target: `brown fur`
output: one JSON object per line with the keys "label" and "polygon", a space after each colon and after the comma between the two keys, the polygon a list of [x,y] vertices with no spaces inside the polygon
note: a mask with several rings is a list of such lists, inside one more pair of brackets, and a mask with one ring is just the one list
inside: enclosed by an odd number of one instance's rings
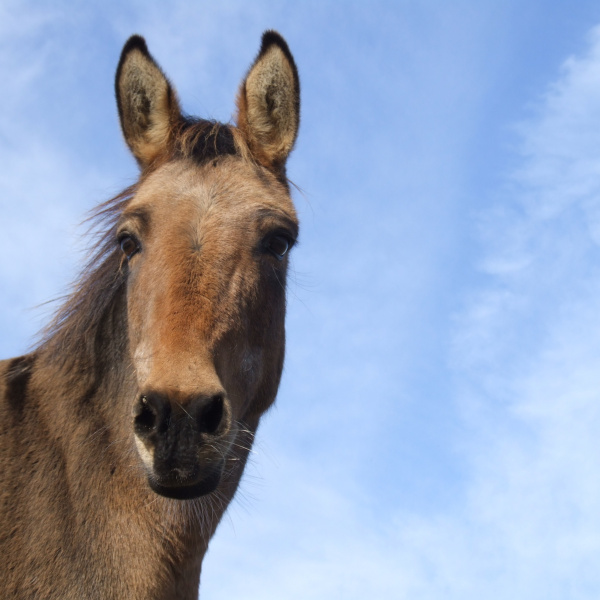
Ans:
{"label": "brown fur", "polygon": [[[144,40],[136,35],[125,45],[117,73],[117,98],[124,137],[143,170],[139,182],[98,209],[97,218],[104,230],[94,254],[71,295],[48,328],[39,347],[29,355],[0,363],[0,598],[105,599],[196,599],[202,560],[210,540],[239,483],[259,420],[275,399],[283,364],[287,255],[280,256],[282,239],[294,243],[299,229],[285,178],[285,160],[294,143],[298,121],[298,75],[287,46],[278,33],[266,32],[260,54],[240,90],[239,128],[182,117],[173,89],[148,52]],[[279,100],[264,100],[267,87]]]}

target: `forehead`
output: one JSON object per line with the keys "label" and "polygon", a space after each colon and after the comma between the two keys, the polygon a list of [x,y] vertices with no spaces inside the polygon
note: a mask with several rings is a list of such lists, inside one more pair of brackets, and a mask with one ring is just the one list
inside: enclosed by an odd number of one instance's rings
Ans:
{"label": "forehead", "polygon": [[190,159],[182,159],[165,164],[145,178],[139,185],[138,190],[125,210],[122,219],[142,215],[155,226],[166,226],[182,221],[189,225],[210,221],[226,224],[248,224],[258,221],[281,220],[297,234],[298,225],[297,216],[286,187],[267,171],[238,157],[230,156],[218,158],[200,165]]}

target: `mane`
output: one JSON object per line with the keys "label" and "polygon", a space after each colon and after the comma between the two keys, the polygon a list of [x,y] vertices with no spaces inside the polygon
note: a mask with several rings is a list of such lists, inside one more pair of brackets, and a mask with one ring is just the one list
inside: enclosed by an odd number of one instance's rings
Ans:
{"label": "mane", "polygon": [[41,333],[40,348],[51,348],[51,356],[62,364],[69,362],[70,357],[80,359],[93,358],[101,324],[112,306],[126,279],[126,272],[122,267],[122,257],[116,242],[116,224],[120,215],[137,190],[137,182],[94,209],[88,220],[91,224],[90,231],[95,233],[95,240],[90,247],[88,260],[76,281],[72,285],[72,290],[49,323]]}
{"label": "mane", "polygon": [[121,252],[116,242],[116,224],[121,214],[136,192],[140,184],[150,173],[169,160],[190,159],[200,165],[221,156],[243,153],[233,127],[216,122],[187,117],[180,124],[169,153],[164,155],[142,174],[139,181],[97,207],[87,220],[91,224],[90,231],[95,233],[88,260],[76,281],[72,285],[72,290],[49,323],[41,332],[39,349],[51,349],[50,356],[61,364],[68,364],[75,360],[84,363],[98,358],[99,345],[104,344],[103,326],[123,289],[126,281],[126,273]]}

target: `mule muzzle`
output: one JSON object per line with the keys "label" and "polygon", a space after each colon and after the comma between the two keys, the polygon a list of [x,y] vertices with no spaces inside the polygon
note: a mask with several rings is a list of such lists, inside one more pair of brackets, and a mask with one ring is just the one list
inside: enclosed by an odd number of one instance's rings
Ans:
{"label": "mule muzzle", "polygon": [[201,395],[187,401],[170,399],[167,395],[152,391],[141,394],[134,408],[134,430],[139,452],[148,470],[148,481],[151,488],[157,493],[170,498],[183,499],[195,498],[215,491],[221,479],[228,447],[228,437],[231,427],[231,412],[229,404],[224,394]]}

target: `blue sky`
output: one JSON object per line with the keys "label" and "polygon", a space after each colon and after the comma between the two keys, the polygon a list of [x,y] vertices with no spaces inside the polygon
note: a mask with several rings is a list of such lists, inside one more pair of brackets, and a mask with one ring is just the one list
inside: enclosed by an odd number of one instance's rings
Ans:
{"label": "blue sky", "polygon": [[134,32],[145,35],[150,49],[176,86],[187,112],[228,121],[237,87],[258,48],[261,31],[274,27],[286,37],[299,67],[302,86],[302,125],[288,174],[302,190],[293,194],[302,220],[301,244],[294,252],[289,298],[287,364],[276,407],[265,418],[239,495],[214,538],[203,569],[202,591],[205,598],[294,598],[596,599],[600,594],[600,368],[600,5],[596,2],[488,1],[426,2],[141,2],[65,3],[0,1],[0,229],[0,356],[24,353],[53,307],[40,304],[64,294],[82,261],[85,229],[78,225],[87,211],[133,181],[137,170],[121,139],[112,91],[114,72],[123,42]]}

